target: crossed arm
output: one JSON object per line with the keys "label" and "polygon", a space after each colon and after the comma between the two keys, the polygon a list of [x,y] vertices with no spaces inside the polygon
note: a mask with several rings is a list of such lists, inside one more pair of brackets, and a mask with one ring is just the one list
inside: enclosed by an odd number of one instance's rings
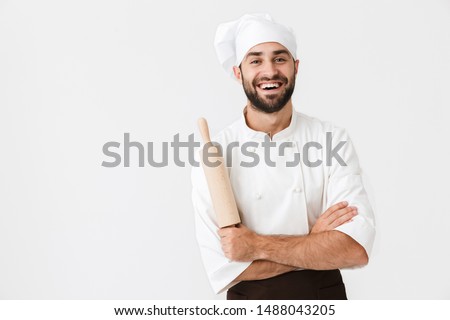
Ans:
{"label": "crossed arm", "polygon": [[219,230],[223,250],[226,257],[235,261],[252,261],[251,265],[235,279],[236,281],[247,280],[256,280],[268,278],[300,268],[304,269],[327,270],[339,268],[363,265],[367,264],[368,258],[364,248],[349,236],[333,229],[351,220],[357,213],[357,208],[348,206],[347,202],[341,202],[331,207],[321,215],[308,235],[300,236],[272,235],[259,235],[241,224],[237,227],[224,228]]}

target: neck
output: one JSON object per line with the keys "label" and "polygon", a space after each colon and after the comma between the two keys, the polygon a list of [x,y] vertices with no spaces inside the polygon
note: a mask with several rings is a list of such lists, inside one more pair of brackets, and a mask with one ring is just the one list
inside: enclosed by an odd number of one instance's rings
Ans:
{"label": "neck", "polygon": [[293,109],[291,99],[288,102],[280,111],[272,113],[265,113],[255,108],[248,102],[244,112],[245,117],[247,125],[252,129],[257,131],[266,132],[271,138],[277,133],[288,127],[291,121]]}

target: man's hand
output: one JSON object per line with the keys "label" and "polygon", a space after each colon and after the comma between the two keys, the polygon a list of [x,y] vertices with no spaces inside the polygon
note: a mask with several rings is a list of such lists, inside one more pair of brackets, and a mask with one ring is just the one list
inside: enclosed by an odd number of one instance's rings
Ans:
{"label": "man's hand", "polygon": [[219,229],[218,233],[221,238],[222,249],[226,257],[231,260],[236,261],[251,261],[255,260],[255,256],[259,235],[254,232],[242,224],[240,224],[236,227],[228,227]]}
{"label": "man's hand", "polygon": [[312,229],[310,233],[317,233],[326,231],[330,231],[341,225],[350,221],[353,217],[357,215],[357,207],[348,206],[348,202],[344,201],[336,204],[327,209],[318,219]]}

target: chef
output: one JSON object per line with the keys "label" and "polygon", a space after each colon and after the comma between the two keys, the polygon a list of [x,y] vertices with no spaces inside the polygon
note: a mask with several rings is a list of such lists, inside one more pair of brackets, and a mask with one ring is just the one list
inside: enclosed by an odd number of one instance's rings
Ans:
{"label": "chef", "polygon": [[[204,265],[212,288],[217,294],[227,290],[227,299],[346,299],[346,291],[339,269],[359,267],[367,264],[375,236],[374,216],[361,177],[361,171],[354,147],[346,131],[332,124],[310,117],[295,110],[291,100],[299,65],[295,35],[290,28],[276,22],[267,14],[251,14],[220,25],[216,31],[215,46],[219,61],[227,73],[240,82],[247,97],[247,103],[239,119],[221,131],[213,140],[221,145],[227,162],[229,175],[242,223],[228,228],[218,228],[205,177],[200,166],[192,169],[192,198],[195,211],[196,233]],[[252,165],[244,165],[252,162],[256,155],[262,160]],[[226,148],[237,143],[245,148]],[[272,142],[273,148],[262,147]],[[295,160],[303,156],[302,162]]]}

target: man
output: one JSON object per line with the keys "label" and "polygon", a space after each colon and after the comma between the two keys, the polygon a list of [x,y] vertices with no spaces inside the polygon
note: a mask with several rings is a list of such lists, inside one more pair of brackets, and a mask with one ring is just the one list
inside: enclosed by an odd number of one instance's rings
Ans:
{"label": "man", "polygon": [[[375,234],[373,213],[363,186],[357,157],[352,144],[345,130],[294,111],[291,99],[299,64],[296,58],[296,40],[290,28],[274,22],[268,15],[244,15],[240,19],[220,25],[216,34],[215,46],[219,59],[225,70],[241,83],[248,100],[241,118],[221,132],[213,139],[222,145],[227,163],[232,163],[228,169],[242,223],[236,226],[218,229],[202,168],[194,168],[192,174],[197,236],[205,268],[214,291],[218,293],[228,289],[227,299],[347,299],[339,269],[367,265]],[[243,148],[227,148],[233,144],[247,147]],[[304,158],[298,162],[299,154]],[[265,161],[255,161],[263,157]]]}

